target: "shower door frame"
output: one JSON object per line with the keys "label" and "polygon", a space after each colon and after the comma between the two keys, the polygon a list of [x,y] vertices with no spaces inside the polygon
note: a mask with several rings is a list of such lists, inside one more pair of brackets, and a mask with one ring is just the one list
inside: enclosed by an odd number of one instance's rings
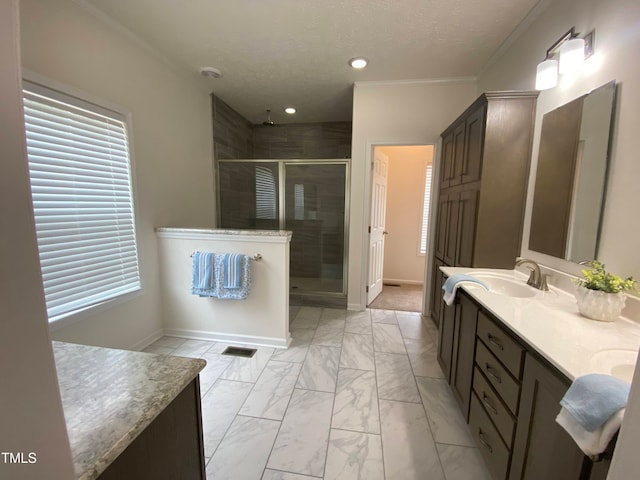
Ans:
{"label": "shower door frame", "polygon": [[350,202],[350,159],[345,159],[224,159],[215,161],[216,185],[216,200],[217,206],[216,210],[217,224],[221,225],[221,205],[220,192],[221,194],[219,167],[221,163],[274,163],[278,165],[278,222],[280,230],[285,230],[286,216],[285,198],[286,174],[286,165],[345,165],[344,206],[344,225],[342,283],[342,288],[340,292],[333,292],[309,290],[297,290],[293,292],[290,287],[290,293],[305,295],[315,295],[338,298],[346,298],[348,285],[348,266]]}

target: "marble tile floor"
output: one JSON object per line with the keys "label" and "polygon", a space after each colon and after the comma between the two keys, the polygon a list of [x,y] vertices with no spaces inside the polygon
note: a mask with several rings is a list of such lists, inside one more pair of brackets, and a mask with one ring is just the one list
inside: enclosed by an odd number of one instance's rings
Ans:
{"label": "marble tile floor", "polygon": [[168,337],[163,337],[147,348],[147,352],[204,358],[208,364],[200,375],[207,480],[356,480],[491,480],[436,360],[437,330],[430,320],[411,312],[376,310],[358,312],[318,307],[290,307],[291,347],[286,350],[261,347],[252,359],[220,355],[228,344]]}

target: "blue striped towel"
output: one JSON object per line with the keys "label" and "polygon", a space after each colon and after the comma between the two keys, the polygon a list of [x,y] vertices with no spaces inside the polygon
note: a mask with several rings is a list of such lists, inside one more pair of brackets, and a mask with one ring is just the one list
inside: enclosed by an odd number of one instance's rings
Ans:
{"label": "blue striped towel", "polygon": [[228,253],[224,255],[223,284],[224,288],[239,288],[241,285],[241,264],[242,260],[245,255]]}
{"label": "blue striped towel", "polygon": [[213,253],[203,252],[197,251],[192,256],[192,294],[202,296],[214,296],[215,288],[214,259],[215,257]]}

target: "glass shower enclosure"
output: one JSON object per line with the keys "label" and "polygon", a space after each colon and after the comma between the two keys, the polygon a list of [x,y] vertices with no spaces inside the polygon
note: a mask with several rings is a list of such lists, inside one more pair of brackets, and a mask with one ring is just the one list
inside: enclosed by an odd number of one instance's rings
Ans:
{"label": "glass shower enclosure", "polygon": [[346,297],[346,282],[348,214],[348,160],[219,160],[218,165],[218,202],[219,224],[221,228],[238,229],[272,229],[292,231],[290,266],[290,283],[291,293]]}

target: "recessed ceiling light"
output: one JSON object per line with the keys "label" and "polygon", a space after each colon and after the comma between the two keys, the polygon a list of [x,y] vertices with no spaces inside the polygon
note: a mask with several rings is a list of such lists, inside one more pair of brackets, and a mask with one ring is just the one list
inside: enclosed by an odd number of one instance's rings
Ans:
{"label": "recessed ceiling light", "polygon": [[221,78],[223,75],[222,71],[214,67],[203,67],[201,68],[200,69],[200,74],[205,77],[210,78]]}
{"label": "recessed ceiling light", "polygon": [[351,59],[350,59],[348,63],[352,68],[357,69],[361,69],[365,68],[368,64],[368,60],[366,58],[362,57],[356,57]]}
{"label": "recessed ceiling light", "polygon": [[292,115],[296,113],[296,109],[293,107],[287,107],[284,109],[285,113]]}

